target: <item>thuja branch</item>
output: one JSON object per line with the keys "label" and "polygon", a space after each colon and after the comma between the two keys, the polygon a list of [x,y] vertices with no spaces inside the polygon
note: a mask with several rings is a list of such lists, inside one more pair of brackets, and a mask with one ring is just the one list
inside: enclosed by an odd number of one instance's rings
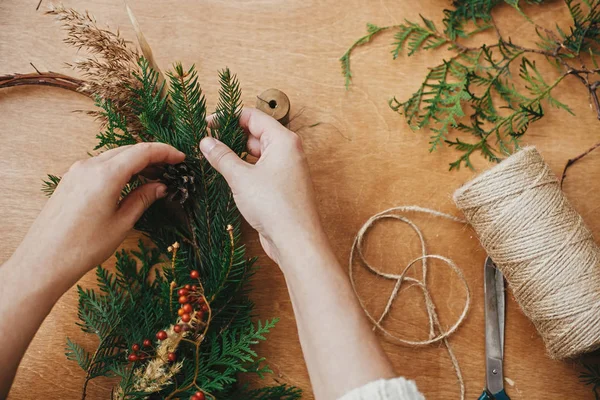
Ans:
{"label": "thuja branch", "polygon": [[0,89],[19,86],[38,85],[56,87],[80,93],[90,97],[91,95],[81,90],[85,82],[83,80],[59,73],[51,72],[38,72],[34,73],[20,74],[19,73],[0,76]]}
{"label": "thuja branch", "polygon": [[[418,90],[407,101],[390,100],[391,108],[404,116],[412,129],[428,128],[432,133],[430,144],[432,150],[445,143],[463,153],[458,160],[449,165],[452,170],[464,165],[472,168],[470,156],[475,152],[481,153],[486,159],[496,162],[519,148],[520,140],[532,123],[542,118],[548,105],[573,113],[569,107],[555,98],[551,91],[565,76],[573,75],[582,83],[590,97],[590,104],[600,120],[600,103],[597,93],[600,69],[595,59],[600,52],[600,0],[586,1],[564,0],[572,19],[572,26],[566,30],[557,27],[553,30],[540,26],[527,17],[515,1],[454,0],[451,9],[444,10],[443,29],[438,29],[432,21],[422,17],[420,22],[406,21],[402,24],[386,27],[367,24],[367,35],[356,41],[341,57],[342,69],[347,87],[351,82],[350,57],[357,48],[370,42],[373,37],[385,31],[396,30],[391,51],[394,59],[405,50],[409,56],[419,52],[444,47],[455,54],[430,70]],[[499,31],[491,11],[502,2],[510,5],[534,27],[539,38],[535,48],[523,46],[507,38],[509,33]],[[560,75],[553,83],[548,83],[531,58],[534,54],[539,55],[558,68]],[[495,30],[496,42],[475,47],[464,46],[460,41],[490,28]],[[450,138],[458,130],[472,135],[471,141],[460,137]],[[518,74],[512,73],[511,66],[516,59],[522,59]],[[586,152],[580,156],[572,158],[564,171],[575,162],[585,156]],[[542,4],[544,0],[532,0],[529,2]],[[593,67],[585,66],[591,62]]]}

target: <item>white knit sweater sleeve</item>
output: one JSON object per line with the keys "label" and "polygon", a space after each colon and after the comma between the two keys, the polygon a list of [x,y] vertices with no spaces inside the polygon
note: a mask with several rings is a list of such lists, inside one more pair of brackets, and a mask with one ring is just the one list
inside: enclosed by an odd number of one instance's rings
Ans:
{"label": "white knit sweater sleeve", "polygon": [[343,396],[338,400],[425,400],[424,396],[419,392],[414,381],[412,381],[401,377],[387,380],[383,379],[371,382],[361,387],[354,389]]}

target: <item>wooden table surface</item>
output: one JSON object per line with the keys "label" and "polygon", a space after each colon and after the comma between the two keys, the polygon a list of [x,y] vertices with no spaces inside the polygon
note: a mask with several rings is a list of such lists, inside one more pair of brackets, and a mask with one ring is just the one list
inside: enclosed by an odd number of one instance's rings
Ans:
{"label": "wooden table surface", "polygon": [[[322,218],[339,259],[346,265],[354,234],[369,216],[386,208],[401,205],[417,205],[459,215],[451,199],[452,192],[475,174],[471,171],[447,172],[447,164],[458,156],[452,149],[428,154],[428,132],[412,132],[402,118],[388,109],[387,100],[394,95],[406,99],[418,86],[428,67],[440,62],[440,52],[390,59],[391,33],[385,34],[368,46],[357,51],[353,59],[354,85],[346,92],[338,59],[350,44],[364,33],[366,21],[382,25],[417,19],[420,13],[441,22],[443,8],[450,3],[439,0],[416,1],[258,0],[254,1],[130,0],[132,6],[160,65],[166,69],[173,62],[196,63],[210,108],[215,106],[218,87],[217,70],[227,65],[239,75],[246,104],[253,105],[257,94],[270,87],[280,88],[290,96],[294,114],[304,110],[291,124],[303,137],[317,191]],[[9,257],[46,201],[39,188],[46,173],[60,174],[94,147],[98,126],[93,120],[72,110],[92,109],[92,102],[81,95],[53,88],[29,87],[0,91],[0,239],[0,262]],[[74,287],[61,298],[38,332],[22,362],[9,399],[78,399],[85,373],[63,356],[66,335],[92,347],[95,338],[82,334],[75,324],[77,296]],[[433,252],[452,258],[463,269],[474,297],[467,319],[450,341],[463,371],[469,398],[477,398],[484,384],[484,345],[482,264],[485,256],[470,228],[429,217],[415,216]],[[550,360],[532,324],[522,315],[512,297],[508,299],[505,366],[507,390],[513,399],[592,399],[591,390],[579,383],[576,364]],[[77,57],[75,51],[62,43],[63,34],[51,16],[42,15],[48,1],[36,12],[37,0],[1,0],[0,5],[0,73],[31,72],[30,61],[39,69],[73,74],[65,64]],[[308,399],[312,396],[296,332],[293,313],[282,275],[263,253],[255,234],[246,228],[249,254],[258,256],[262,267],[255,279],[253,296],[261,318],[279,316],[282,320],[259,351],[268,358],[279,380],[304,388]],[[574,109],[576,116],[548,108],[548,116],[530,128],[523,143],[536,145],[556,172],[560,172],[566,160],[596,143],[599,124],[589,106],[585,90],[573,76],[565,80],[559,98]],[[459,398],[458,388],[448,355],[441,345],[413,349],[396,345],[380,337],[399,374],[415,380],[428,399]],[[419,253],[417,238],[405,227],[391,222],[377,225],[368,241],[368,258],[387,271],[398,271]],[[600,164],[600,152],[594,153],[573,168],[564,190],[595,233],[600,232],[600,213],[594,184]],[[413,340],[426,337],[426,316],[421,296],[415,288],[404,290],[384,326]],[[459,280],[442,264],[433,264],[429,282],[444,326],[451,325],[459,313],[465,296]],[[101,22],[120,29],[127,38],[134,38],[121,0],[84,1],[66,0],[64,5],[91,12]],[[360,292],[373,312],[381,312],[392,284],[360,271],[358,275]],[[503,30],[515,38],[531,36],[527,23],[504,8],[496,16]],[[535,16],[541,23],[568,22],[560,1],[536,9]],[[109,398],[110,381],[100,380],[90,383],[89,399]],[[93,285],[93,271],[79,282],[85,286]],[[488,167],[486,161],[475,159],[479,170]],[[137,239],[134,232],[124,245],[129,246]]]}

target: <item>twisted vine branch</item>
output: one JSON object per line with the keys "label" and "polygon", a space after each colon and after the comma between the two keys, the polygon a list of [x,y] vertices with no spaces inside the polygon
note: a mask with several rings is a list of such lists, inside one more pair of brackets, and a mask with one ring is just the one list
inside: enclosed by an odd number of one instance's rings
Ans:
{"label": "twisted vine branch", "polygon": [[80,93],[90,97],[90,94],[81,90],[85,82],[83,80],[66,75],[49,71],[50,72],[39,72],[23,74],[18,73],[5,75],[0,76],[0,89],[19,86],[34,85],[38,85],[56,87]]}

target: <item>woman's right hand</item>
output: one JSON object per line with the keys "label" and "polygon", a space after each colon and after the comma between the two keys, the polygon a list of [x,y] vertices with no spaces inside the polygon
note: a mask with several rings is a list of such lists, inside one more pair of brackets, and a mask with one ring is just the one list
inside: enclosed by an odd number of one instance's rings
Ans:
{"label": "woman's right hand", "polygon": [[323,232],[316,205],[313,187],[308,167],[299,136],[283,126],[273,118],[256,109],[246,107],[242,112],[239,120],[240,126],[248,132],[249,136],[247,144],[248,152],[259,159],[254,165],[244,161],[223,143],[211,137],[204,138],[200,144],[200,149],[211,165],[222,174],[230,186],[236,203],[241,213],[251,226],[258,231],[263,248],[269,257],[279,263],[281,253],[310,244],[310,241],[320,240]]}
{"label": "woman's right hand", "polygon": [[258,232],[265,252],[278,264],[284,273],[298,327],[298,332],[315,397],[319,399],[336,399],[353,389],[369,382],[394,377],[394,371],[364,315],[345,272],[341,268],[323,230],[318,214],[310,175],[299,137],[262,112],[254,109],[243,109],[239,124],[249,132],[248,147],[249,153],[259,158],[255,166],[243,161],[226,146],[212,138],[206,138],[201,141],[200,148],[208,160],[225,178],[231,187],[240,212]]}

